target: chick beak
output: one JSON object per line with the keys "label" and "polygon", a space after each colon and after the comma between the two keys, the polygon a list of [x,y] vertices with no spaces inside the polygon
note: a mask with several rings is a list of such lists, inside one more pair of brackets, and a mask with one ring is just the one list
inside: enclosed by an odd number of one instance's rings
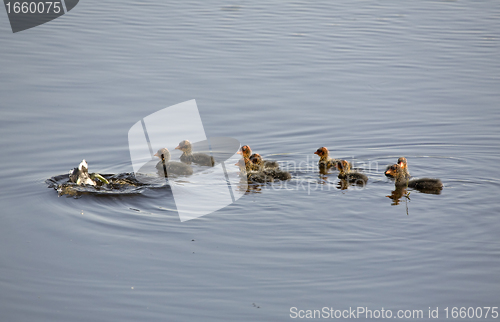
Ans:
{"label": "chick beak", "polygon": [[158,153],[155,153],[154,156],[159,157],[160,157]]}
{"label": "chick beak", "polygon": [[313,153],[319,155],[319,153],[320,152],[316,151]]}
{"label": "chick beak", "polygon": [[237,154],[241,154],[240,155],[243,153],[241,152],[243,151],[239,150],[238,149]]}
{"label": "chick beak", "polygon": [[179,149],[180,151],[181,147],[179,144],[176,148],[175,146],[175,149]]}

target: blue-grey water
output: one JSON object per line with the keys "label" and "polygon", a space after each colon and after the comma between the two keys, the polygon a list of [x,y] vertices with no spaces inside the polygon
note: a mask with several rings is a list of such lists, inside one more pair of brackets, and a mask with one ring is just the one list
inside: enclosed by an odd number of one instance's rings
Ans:
{"label": "blue-grey water", "polygon": [[[294,306],[297,310],[367,308],[373,310],[422,310],[427,320],[429,308],[439,307],[439,320],[451,320],[452,307],[500,307],[500,175],[500,1],[229,1],[139,2],[135,1],[81,1],[70,13],[43,25],[13,35],[5,12],[0,14],[0,139],[0,321],[289,321]],[[234,137],[265,157],[285,162],[304,162],[312,166],[294,173],[294,189],[270,185],[242,197],[230,206],[203,217],[181,223],[166,189],[119,196],[60,197],[44,180],[65,173],[86,158],[92,171],[103,173],[132,172],[127,136],[130,126],[159,109],[195,98],[208,136]],[[440,177],[445,187],[440,195],[412,192],[396,206],[388,197],[395,186],[382,172],[400,156],[406,156],[413,177]],[[321,177],[313,166],[317,159],[313,152],[326,145],[334,156],[354,161],[370,178],[365,189],[336,190],[336,172]]]}

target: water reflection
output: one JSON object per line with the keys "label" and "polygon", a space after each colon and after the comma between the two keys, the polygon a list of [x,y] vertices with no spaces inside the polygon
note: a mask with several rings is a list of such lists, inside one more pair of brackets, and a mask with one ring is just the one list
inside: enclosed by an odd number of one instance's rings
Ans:
{"label": "water reflection", "polygon": [[407,200],[411,200],[409,198],[409,192],[407,192],[407,188],[404,186],[395,186],[395,191],[394,189],[391,193],[391,195],[385,196],[391,199],[392,201],[391,205],[399,205],[402,197],[404,196]]}
{"label": "water reflection", "polygon": [[318,165],[318,167],[320,175],[324,175],[325,176],[331,174],[330,168],[329,168],[325,166]]}
{"label": "water reflection", "polygon": [[348,187],[354,187],[357,189],[361,189],[365,187],[365,182],[364,182],[360,180],[355,181],[351,181],[346,179],[339,179],[339,181],[337,184],[337,189],[342,190],[346,190],[350,188]]}
{"label": "water reflection", "polygon": [[[407,192],[408,186],[403,186],[395,185],[395,190],[391,191],[391,195],[386,196],[389,197],[392,201],[391,205],[399,205],[401,200],[403,197],[407,200],[409,201],[410,200],[409,196],[411,192]],[[441,189],[435,188],[432,189],[428,188],[417,188],[413,187],[412,189],[415,191],[422,193],[439,195],[441,193]]]}

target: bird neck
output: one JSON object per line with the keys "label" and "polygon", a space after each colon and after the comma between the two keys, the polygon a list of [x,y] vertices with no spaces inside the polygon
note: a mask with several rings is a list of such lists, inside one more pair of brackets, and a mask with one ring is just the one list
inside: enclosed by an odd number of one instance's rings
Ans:
{"label": "bird neck", "polygon": [[337,162],[337,169],[339,170],[339,174],[349,174],[351,171],[350,164],[348,163],[340,163],[340,160],[338,164]]}
{"label": "bird neck", "polygon": [[402,185],[406,185],[408,181],[408,179],[406,175],[406,171],[402,167],[398,166],[396,173],[396,177],[395,181],[396,185],[400,186]]}
{"label": "bird neck", "polygon": [[170,159],[170,155],[161,154],[161,161],[164,163],[168,162]]}
{"label": "bird neck", "polygon": [[328,154],[324,154],[320,156],[320,160],[318,161],[323,162],[327,162],[331,160],[331,159]]}
{"label": "bird neck", "polygon": [[345,169],[341,168],[340,170],[339,168],[339,174],[349,174],[351,172],[350,169]]}
{"label": "bird neck", "polygon": [[246,171],[251,171],[252,169],[253,164],[251,160],[247,157],[242,158],[244,159],[244,160]]}

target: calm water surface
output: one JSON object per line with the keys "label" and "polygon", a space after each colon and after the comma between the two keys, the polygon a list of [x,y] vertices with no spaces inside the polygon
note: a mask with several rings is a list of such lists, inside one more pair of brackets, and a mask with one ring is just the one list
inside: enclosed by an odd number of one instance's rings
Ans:
{"label": "calm water surface", "polygon": [[[2,321],[290,321],[290,308],[306,309],[365,307],[374,310],[424,310],[439,308],[439,318],[445,320],[444,308],[500,306],[499,169],[500,155],[500,3],[496,1],[422,1],[409,3],[365,1],[309,2],[190,1],[179,3],[98,2],[82,1],[70,13],[41,26],[12,35],[5,13],[0,21],[0,113],[0,190],[0,315]],[[94,172],[111,173],[132,172],[127,139],[128,129],[139,119],[159,109],[196,98],[207,136],[231,136],[268,158],[286,162],[303,162],[288,187],[268,186],[248,194],[230,206],[199,219],[180,223],[169,188],[149,189],[135,195],[60,197],[44,183],[47,178],[65,173],[85,158]],[[395,186],[382,172],[400,156],[406,156],[414,177],[439,177],[445,185],[440,196],[413,192],[396,206],[388,197]],[[338,190],[335,171],[323,178],[314,168],[316,148],[327,145],[334,156],[353,160],[370,178],[365,189]]]}

